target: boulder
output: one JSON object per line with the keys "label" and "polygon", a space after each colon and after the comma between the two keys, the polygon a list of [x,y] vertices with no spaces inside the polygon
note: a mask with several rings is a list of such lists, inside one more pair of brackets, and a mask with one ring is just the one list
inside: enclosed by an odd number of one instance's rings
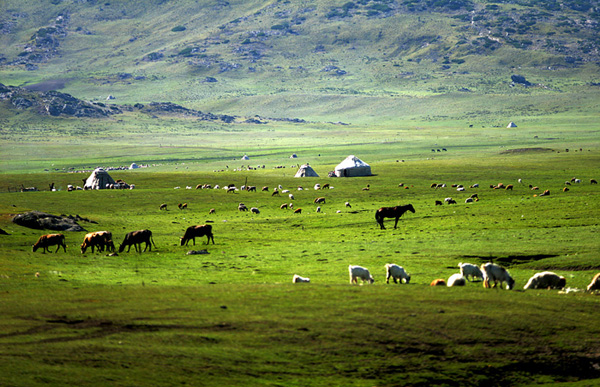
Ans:
{"label": "boulder", "polygon": [[31,211],[22,214],[18,214],[12,218],[13,223],[21,226],[39,230],[46,229],[60,231],[87,231],[78,224],[76,220],[78,218],[72,216],[68,217],[59,216],[37,211]]}

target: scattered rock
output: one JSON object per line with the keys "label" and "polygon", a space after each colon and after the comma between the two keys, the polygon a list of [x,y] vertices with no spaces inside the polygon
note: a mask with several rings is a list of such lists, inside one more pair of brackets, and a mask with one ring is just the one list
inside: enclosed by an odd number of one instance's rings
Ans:
{"label": "scattered rock", "polygon": [[30,212],[19,214],[13,217],[12,222],[21,226],[39,230],[46,229],[61,231],[87,231],[77,223],[76,218],[71,216],[67,217],[58,216],[38,211],[30,211]]}

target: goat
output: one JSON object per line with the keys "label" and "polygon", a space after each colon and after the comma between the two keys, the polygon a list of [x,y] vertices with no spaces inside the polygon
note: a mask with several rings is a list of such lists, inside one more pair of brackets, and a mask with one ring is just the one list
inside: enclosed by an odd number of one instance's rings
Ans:
{"label": "goat", "polygon": [[404,268],[395,264],[385,264],[386,272],[386,283],[390,284],[389,283],[390,276],[393,279],[394,283],[401,283],[404,281],[407,285],[410,281],[411,277],[406,272]]}
{"label": "goat", "polygon": [[371,284],[375,281],[368,269],[364,268],[365,267],[349,265],[348,270],[349,268],[350,284],[354,284],[354,283],[358,284],[359,277],[363,283],[367,282]]}
{"label": "goat", "polygon": [[466,284],[466,278],[459,273],[454,273],[456,274],[451,275],[448,280],[447,283],[447,287],[460,286],[465,286]]}
{"label": "goat", "polygon": [[460,269],[460,274],[467,280],[469,280],[470,275],[473,282],[477,276],[483,280],[484,276],[482,272],[478,266],[468,263],[459,263],[458,266]]}
{"label": "goat", "polygon": [[483,284],[484,288],[490,288],[490,282],[493,281],[494,283],[493,287],[496,288],[499,281],[500,285],[505,281],[507,290],[513,289],[515,282],[508,272],[505,268],[495,264],[491,263],[486,263],[481,266],[481,270],[483,274]]}
{"label": "goat", "polygon": [[566,285],[566,279],[552,272],[541,272],[537,273],[529,279],[527,283],[524,287],[524,289],[563,289]]}
{"label": "goat", "polygon": [[293,277],[292,282],[295,283],[310,283],[310,278],[304,277],[298,276],[300,275],[295,274]]}
{"label": "goat", "polygon": [[256,207],[251,207],[250,211],[254,214],[259,214],[260,212],[260,210]]}

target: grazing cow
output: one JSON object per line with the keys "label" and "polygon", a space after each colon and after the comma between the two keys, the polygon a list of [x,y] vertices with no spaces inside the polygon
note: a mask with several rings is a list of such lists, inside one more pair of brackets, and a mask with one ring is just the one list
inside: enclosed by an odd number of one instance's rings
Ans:
{"label": "grazing cow", "polygon": [[56,248],[55,254],[62,246],[66,253],[66,249],[65,236],[62,234],[47,234],[39,237],[38,241],[32,246],[33,252],[36,252],[38,248],[42,248],[44,253],[49,252],[48,247],[52,246],[57,245],[57,250]]}
{"label": "grazing cow", "polygon": [[442,201],[438,200],[436,200],[435,203],[436,206],[440,206],[443,205]]}
{"label": "grazing cow", "polygon": [[167,210],[167,205],[168,204],[164,203],[159,206],[159,210]]}
{"label": "grazing cow", "polygon": [[280,196],[280,193],[278,189],[276,188],[274,188],[274,190],[272,194],[272,196]]}
{"label": "grazing cow", "polygon": [[349,202],[345,202],[345,207],[351,208],[352,207]]}
{"label": "grazing cow", "polygon": [[386,272],[386,283],[390,284],[389,283],[390,276],[392,278],[394,283],[398,283],[402,284],[403,280],[407,285],[410,281],[411,277],[406,272],[404,268],[395,264],[385,264]]}
{"label": "grazing cow", "polygon": [[498,281],[501,286],[503,282],[506,282],[506,286],[507,290],[513,289],[515,282],[508,272],[505,268],[495,264],[491,263],[487,263],[480,266],[483,273],[483,284],[484,288],[490,288],[490,282],[493,281],[494,283],[493,288],[497,287]]}
{"label": "grazing cow", "polygon": [[459,273],[455,273],[449,277],[447,284],[447,287],[460,286],[465,286],[466,284],[466,278]]}
{"label": "grazing cow", "polygon": [[145,243],[144,253],[148,248],[151,252],[152,245],[156,246],[154,243],[152,236],[152,232],[146,229],[144,230],[140,230],[134,231],[127,233],[122,243],[119,248],[119,253],[122,253],[126,247],[128,248],[127,252],[129,252],[132,244],[134,247],[137,252],[141,252],[141,244]]}
{"label": "grazing cow", "polygon": [[597,180],[593,179],[590,179],[590,184],[598,184]]}
{"label": "grazing cow", "polygon": [[564,187],[563,190],[563,192],[568,192],[569,190],[569,188],[568,187]]}
{"label": "grazing cow", "polygon": [[380,229],[385,229],[383,222],[384,222],[384,218],[395,218],[395,224],[394,229],[396,229],[399,219],[405,212],[410,211],[415,214],[415,210],[411,203],[407,205],[398,206],[392,207],[383,207],[377,210],[375,216],[377,222],[380,226]]}
{"label": "grazing cow", "polygon": [[460,269],[460,274],[467,280],[469,280],[469,276],[471,276],[471,280],[473,280],[473,282],[477,276],[483,280],[484,276],[482,272],[478,266],[468,263],[459,263],[458,266]]}
{"label": "grazing cow", "polygon": [[544,192],[539,195],[540,196],[548,196],[550,195],[550,191],[549,190],[545,190]]}
{"label": "grazing cow", "polygon": [[248,211],[248,209],[245,204],[241,203],[239,203],[238,208],[239,211]]}
{"label": "grazing cow", "polygon": [[262,191],[269,191],[269,187],[267,186],[263,186],[261,190]]}
{"label": "grazing cow", "polygon": [[315,199],[314,202],[315,204],[319,203],[317,204],[324,204],[326,200],[324,197],[319,197]]}
{"label": "grazing cow", "polygon": [[201,237],[207,235],[207,240],[206,244],[210,244],[211,239],[214,245],[214,237],[212,231],[212,226],[207,224],[201,225],[189,226],[186,230],[183,237],[179,239],[181,239],[180,246],[187,245],[190,239],[192,240],[195,246],[195,237]]}
{"label": "grazing cow", "polygon": [[600,290],[600,273],[597,273],[593,278],[590,284],[588,285],[587,290],[587,291]]}
{"label": "grazing cow", "polygon": [[259,214],[260,212],[260,210],[256,207],[251,207],[250,211],[254,214]]}
{"label": "grazing cow", "polygon": [[296,213],[300,214],[302,211],[302,209],[300,208],[296,208],[298,209],[294,210],[295,215]]}
{"label": "grazing cow", "polygon": [[292,282],[295,283],[310,283],[310,278],[304,277],[298,276],[300,275],[295,274],[293,277]]}
{"label": "grazing cow", "polygon": [[179,209],[182,210],[187,209],[187,203],[179,203],[178,206]]}
{"label": "grazing cow", "polygon": [[322,189],[328,189],[330,188],[330,184],[329,183],[325,183],[324,185],[323,183]]}
{"label": "grazing cow", "polygon": [[446,283],[444,279],[434,279],[430,284],[430,286],[446,286]]}
{"label": "grazing cow", "polygon": [[108,231],[97,231],[85,235],[84,240],[80,247],[81,247],[81,252],[82,254],[86,252],[87,248],[91,248],[93,254],[94,250],[94,247],[97,247],[99,253],[104,250],[105,246],[109,252],[114,252],[114,245],[112,241],[112,233]]}
{"label": "grazing cow", "polygon": [[281,209],[286,209],[288,208],[288,204],[286,203],[285,203],[281,205],[280,208]]}
{"label": "grazing cow", "polygon": [[246,189],[249,192],[256,192],[257,187],[255,186],[247,186]]}
{"label": "grazing cow", "polygon": [[364,268],[365,267],[349,265],[350,284],[354,284],[354,283],[358,284],[359,277],[363,283],[367,282],[371,284],[375,281],[371,275],[368,269]]}
{"label": "grazing cow", "polygon": [[507,186],[506,184],[505,190],[513,190],[514,186],[512,184],[508,184]]}
{"label": "grazing cow", "polygon": [[541,272],[537,273],[529,279],[527,283],[524,287],[524,289],[563,289],[566,285],[566,279],[552,272]]}
{"label": "grazing cow", "polygon": [[209,211],[209,214],[216,214],[216,210],[213,208],[212,207]]}
{"label": "grazing cow", "polygon": [[226,187],[223,187],[226,189],[226,193],[235,193],[236,189],[236,187],[234,186],[230,186]]}

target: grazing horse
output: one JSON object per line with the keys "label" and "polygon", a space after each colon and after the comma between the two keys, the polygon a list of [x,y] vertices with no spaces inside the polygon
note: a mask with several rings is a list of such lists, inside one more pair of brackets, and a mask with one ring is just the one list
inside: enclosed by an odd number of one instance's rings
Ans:
{"label": "grazing horse", "polygon": [[152,245],[156,248],[152,236],[152,232],[149,230],[140,230],[127,233],[122,243],[119,248],[119,253],[122,253],[125,249],[126,246],[129,253],[131,245],[134,245],[134,247],[137,252],[141,252],[141,244],[145,243],[144,253],[149,247],[149,251],[151,251]]}
{"label": "grazing horse", "polygon": [[190,239],[192,240],[195,246],[195,237],[207,236],[207,243],[208,245],[212,239],[214,245],[214,239],[212,231],[212,226],[207,224],[201,225],[191,226],[187,228],[184,235],[181,239],[181,246],[187,245]]}
{"label": "grazing horse", "polygon": [[395,224],[394,229],[396,229],[399,218],[407,211],[410,211],[415,214],[415,210],[411,203],[407,205],[391,207],[383,207],[377,210],[375,216],[377,223],[379,224],[381,229],[385,229],[383,222],[385,218],[395,218]]}

